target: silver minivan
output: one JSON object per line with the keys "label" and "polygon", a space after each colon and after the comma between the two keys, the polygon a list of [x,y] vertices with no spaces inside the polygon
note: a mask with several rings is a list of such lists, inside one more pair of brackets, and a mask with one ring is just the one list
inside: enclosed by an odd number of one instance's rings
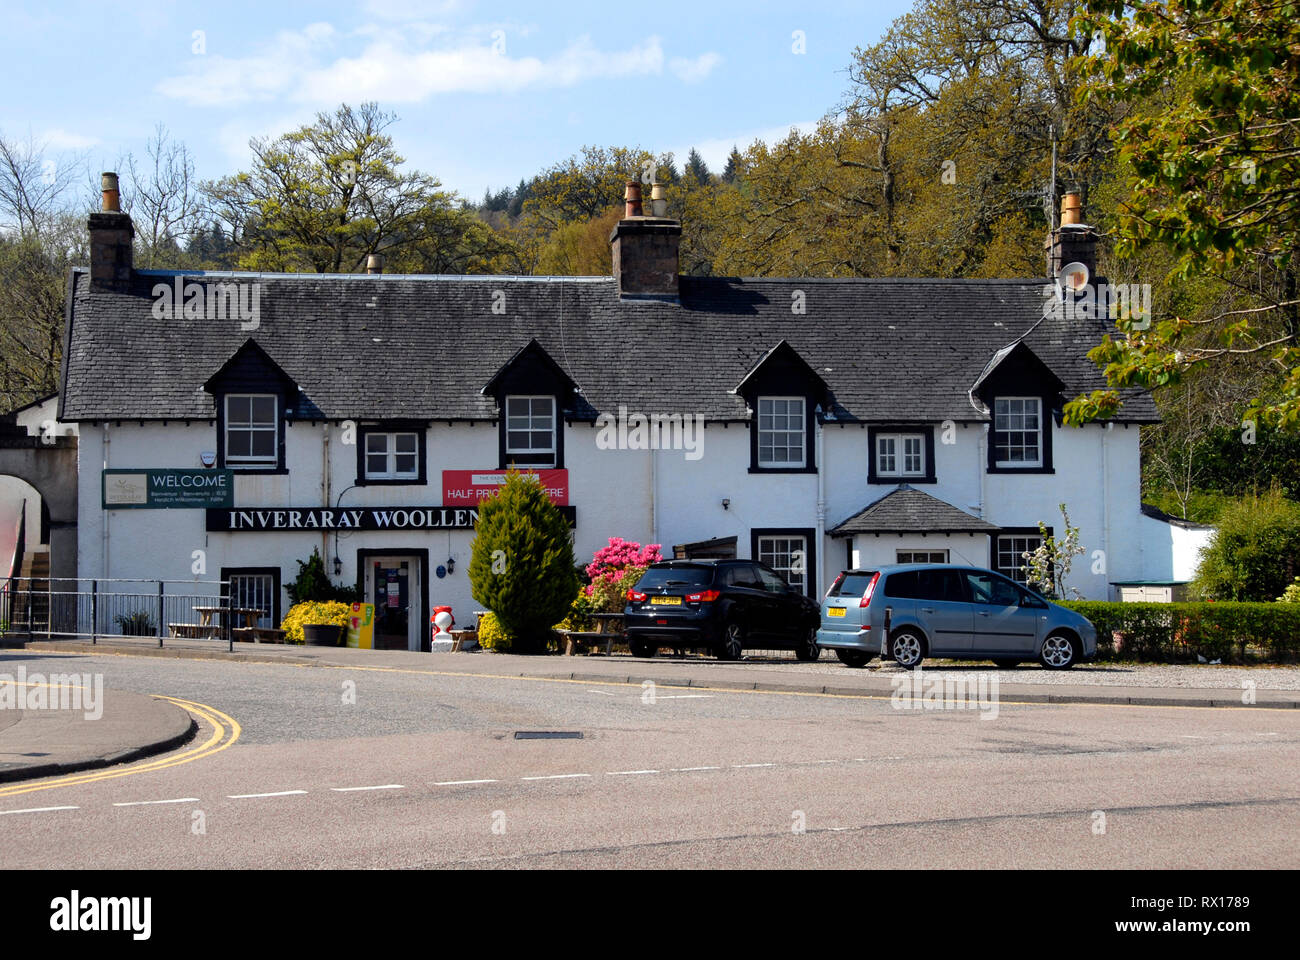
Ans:
{"label": "silver minivan", "polygon": [[1096,630],[1088,619],[1049,600],[998,573],[986,569],[954,565],[899,565],[870,570],[843,570],[823,599],[817,645],[835,651],[842,663],[857,668],[879,655],[911,670],[928,657],[993,660],[999,667],[1011,667],[1021,662],[1036,660],[1049,669],[1063,669],[1096,656]]}

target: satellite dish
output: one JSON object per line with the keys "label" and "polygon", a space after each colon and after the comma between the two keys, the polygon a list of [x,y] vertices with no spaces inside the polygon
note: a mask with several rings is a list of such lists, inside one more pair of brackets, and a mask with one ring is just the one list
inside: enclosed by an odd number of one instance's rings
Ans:
{"label": "satellite dish", "polygon": [[1080,293],[1084,291],[1090,282],[1090,271],[1086,264],[1079,262],[1071,262],[1062,267],[1057,278],[1058,287],[1064,292]]}

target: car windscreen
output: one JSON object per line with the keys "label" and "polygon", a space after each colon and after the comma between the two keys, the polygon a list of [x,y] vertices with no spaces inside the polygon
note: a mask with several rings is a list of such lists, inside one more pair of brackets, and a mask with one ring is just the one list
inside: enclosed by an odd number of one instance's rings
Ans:
{"label": "car windscreen", "polygon": [[829,595],[839,597],[850,597],[861,598],[865,593],[868,585],[876,574],[872,571],[843,574],[831,591]]}
{"label": "car windscreen", "polygon": [[697,566],[684,566],[680,567],[649,568],[636,585],[638,589],[644,590],[650,588],[658,589],[663,587],[700,586],[709,584],[712,580],[714,571],[713,567]]}

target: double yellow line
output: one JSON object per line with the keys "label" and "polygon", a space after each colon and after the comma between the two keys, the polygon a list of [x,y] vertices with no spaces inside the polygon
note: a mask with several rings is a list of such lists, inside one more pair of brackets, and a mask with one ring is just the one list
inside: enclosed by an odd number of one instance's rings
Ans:
{"label": "double yellow line", "polygon": [[154,695],[158,699],[175,704],[211,726],[212,732],[205,742],[182,753],[143,763],[129,765],[120,769],[113,768],[68,775],[31,784],[22,783],[0,788],[0,798],[69,786],[73,786],[160,770],[212,756],[233,744],[241,735],[241,726],[232,717],[210,706],[168,696]]}

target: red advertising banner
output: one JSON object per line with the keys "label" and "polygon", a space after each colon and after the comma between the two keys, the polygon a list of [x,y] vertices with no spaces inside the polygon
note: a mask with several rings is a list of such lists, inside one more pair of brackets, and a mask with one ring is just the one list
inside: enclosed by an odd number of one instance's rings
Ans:
{"label": "red advertising banner", "polygon": [[[507,473],[503,470],[443,470],[443,505],[448,507],[476,505],[481,500],[495,496]],[[536,477],[553,503],[559,506],[567,506],[569,494],[567,469],[530,469],[523,472]]]}

